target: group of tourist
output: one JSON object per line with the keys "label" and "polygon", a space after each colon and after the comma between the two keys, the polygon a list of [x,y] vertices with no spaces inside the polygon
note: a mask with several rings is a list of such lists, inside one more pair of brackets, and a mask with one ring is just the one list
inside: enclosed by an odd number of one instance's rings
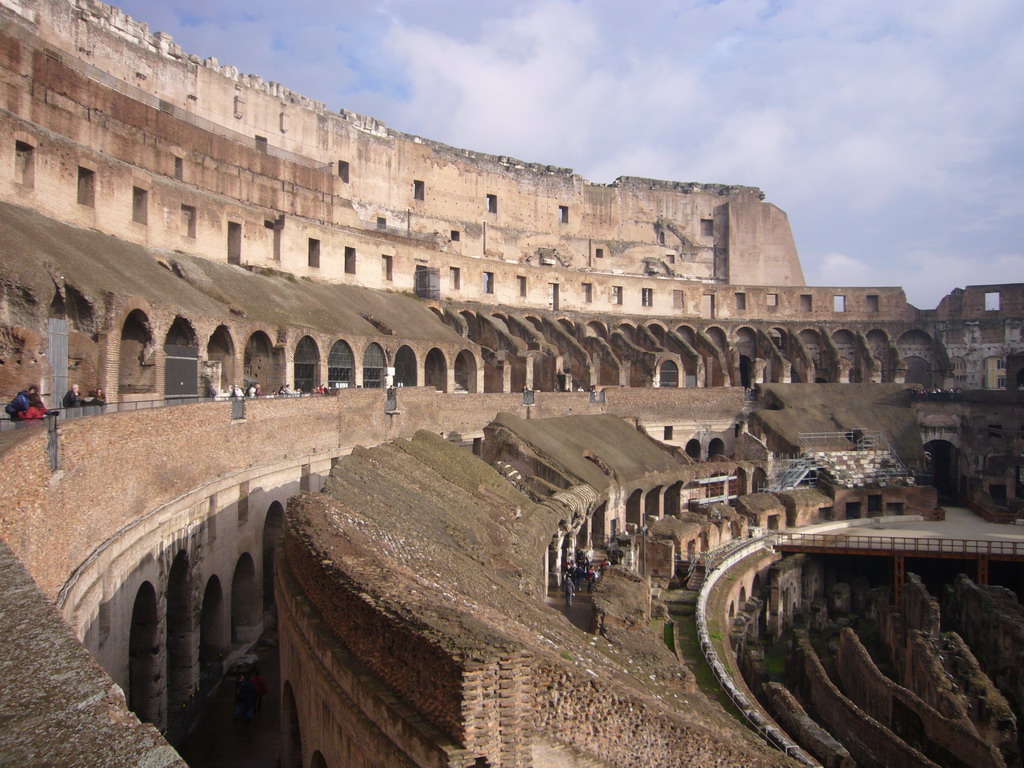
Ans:
{"label": "group of tourist", "polygon": [[936,388],[926,389],[922,388],[912,390],[912,398],[915,400],[940,401],[952,401],[961,399],[963,393],[960,388],[950,388],[944,389]]}
{"label": "group of tourist", "polygon": [[566,561],[563,566],[562,588],[565,595],[566,606],[572,606],[573,595],[582,592],[585,583],[587,593],[592,592],[594,587],[610,565],[609,561],[605,559],[599,564],[595,565],[584,550],[577,550],[574,559]]}
{"label": "group of tourist", "polygon": [[[46,415],[57,415],[59,411],[49,409],[43,400],[37,385],[30,385],[13,397],[5,408],[5,412],[12,421],[24,422],[41,421]],[[106,404],[105,396],[102,389],[92,390],[87,397],[81,397],[79,384],[73,384],[61,401],[64,408],[74,408],[88,406],[101,406]]]}
{"label": "group of tourist", "polygon": [[236,720],[243,721],[247,724],[251,722],[254,714],[262,710],[262,701],[268,690],[266,682],[258,667],[249,672],[240,672],[235,687],[235,708],[234,715]]}

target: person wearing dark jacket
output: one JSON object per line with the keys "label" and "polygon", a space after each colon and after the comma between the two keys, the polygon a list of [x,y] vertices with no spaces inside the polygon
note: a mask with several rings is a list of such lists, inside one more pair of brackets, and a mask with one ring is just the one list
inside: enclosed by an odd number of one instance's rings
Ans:
{"label": "person wearing dark jacket", "polygon": [[62,403],[64,408],[69,408],[78,407],[84,404],[83,399],[80,395],[79,386],[77,383],[72,385],[68,392],[64,395]]}

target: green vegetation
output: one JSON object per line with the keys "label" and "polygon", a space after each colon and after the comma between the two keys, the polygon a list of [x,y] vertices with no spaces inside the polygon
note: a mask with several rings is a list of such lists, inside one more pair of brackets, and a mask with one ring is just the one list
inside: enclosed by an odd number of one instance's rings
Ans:
{"label": "green vegetation", "polygon": [[666,645],[673,653],[675,652],[674,631],[674,622],[670,621],[666,621],[663,628],[663,638]]}

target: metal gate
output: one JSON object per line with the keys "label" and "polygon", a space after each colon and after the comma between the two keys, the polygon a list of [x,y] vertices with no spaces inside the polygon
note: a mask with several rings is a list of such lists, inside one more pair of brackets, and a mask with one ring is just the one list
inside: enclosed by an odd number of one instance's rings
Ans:
{"label": "metal gate", "polygon": [[169,344],[164,346],[165,356],[165,397],[169,398],[180,397],[193,397],[198,395],[198,348]]}
{"label": "metal gate", "polygon": [[61,399],[69,389],[68,374],[68,321],[63,318],[49,318],[47,327],[48,341],[48,351],[47,355],[51,368],[51,381],[50,402],[56,407],[60,406]]}
{"label": "metal gate", "polygon": [[426,299],[440,299],[440,284],[439,269],[418,265],[417,264],[415,272],[415,292],[418,297]]}

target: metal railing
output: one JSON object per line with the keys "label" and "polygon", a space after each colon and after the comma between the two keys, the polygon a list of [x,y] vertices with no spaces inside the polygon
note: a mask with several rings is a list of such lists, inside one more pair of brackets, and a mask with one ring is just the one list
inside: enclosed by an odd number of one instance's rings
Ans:
{"label": "metal railing", "polygon": [[776,533],[775,545],[801,548],[869,552],[883,554],[911,554],[949,557],[962,556],[982,556],[992,558],[1024,559],[1024,541],[947,539],[935,538],[887,536],[839,536],[824,534]]}

